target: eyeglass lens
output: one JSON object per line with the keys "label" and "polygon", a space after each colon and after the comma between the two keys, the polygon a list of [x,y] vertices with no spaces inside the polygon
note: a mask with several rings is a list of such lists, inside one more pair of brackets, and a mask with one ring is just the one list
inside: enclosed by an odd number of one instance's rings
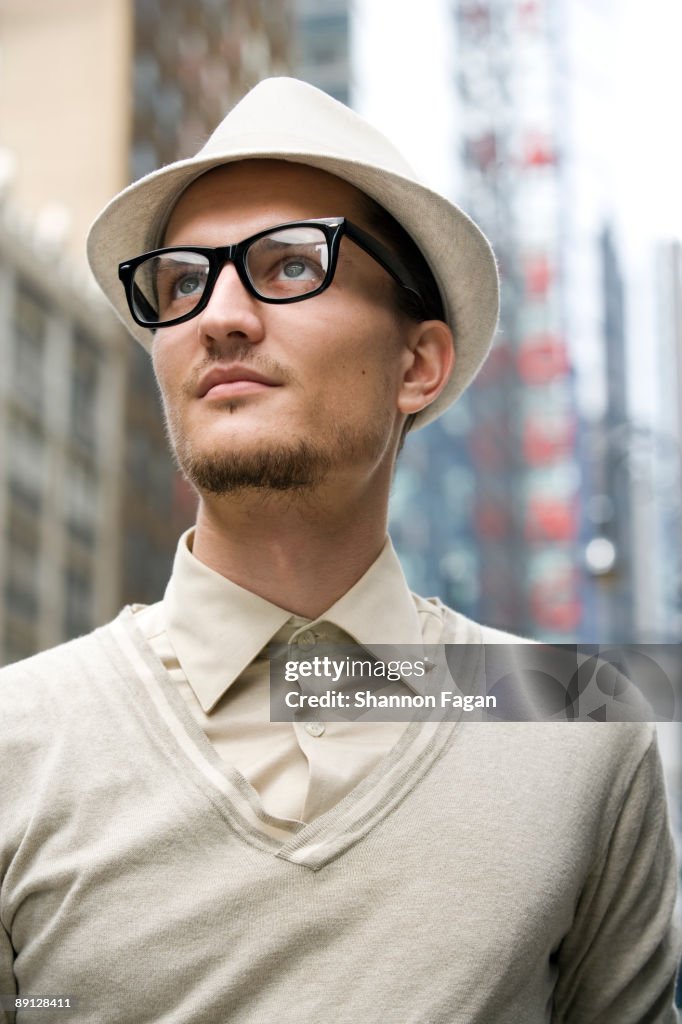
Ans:
{"label": "eyeglass lens", "polygon": [[[329,266],[329,250],[324,231],[312,226],[302,226],[276,230],[254,241],[248,246],[244,258],[247,273],[255,292],[263,298],[285,300],[316,291],[325,283]],[[206,288],[210,268],[209,257],[196,252],[179,250],[151,257],[136,267],[133,279],[133,299],[137,314],[148,323],[153,310],[156,324],[171,321],[191,313],[201,300]]]}

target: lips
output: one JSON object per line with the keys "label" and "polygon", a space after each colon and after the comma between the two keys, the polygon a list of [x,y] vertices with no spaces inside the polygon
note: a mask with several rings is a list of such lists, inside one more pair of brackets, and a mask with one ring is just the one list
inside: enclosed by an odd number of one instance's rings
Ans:
{"label": "lips", "polygon": [[257,390],[258,386],[265,387],[274,387],[279,386],[278,382],[250,367],[235,364],[227,367],[215,367],[200,379],[197,391],[197,397],[202,398],[209,394],[214,388],[218,388],[224,385],[232,385],[232,388],[223,388],[226,392],[230,390],[249,390],[249,385],[254,385],[253,390]]}

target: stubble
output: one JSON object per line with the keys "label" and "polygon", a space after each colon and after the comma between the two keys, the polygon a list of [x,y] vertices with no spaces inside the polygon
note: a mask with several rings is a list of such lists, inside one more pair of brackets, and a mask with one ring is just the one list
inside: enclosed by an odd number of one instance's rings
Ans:
{"label": "stubble", "polygon": [[[200,494],[226,496],[259,492],[264,496],[270,492],[313,493],[341,464],[358,463],[377,459],[386,445],[386,424],[380,415],[358,427],[327,422],[324,437],[299,439],[286,442],[264,441],[251,447],[238,444],[229,447],[207,450],[195,444],[185,429],[178,405],[171,397],[162,395],[169,444],[181,472]],[[288,387],[296,388],[297,383],[290,372],[272,360],[259,360],[257,369]],[[208,369],[205,364],[182,388],[182,401],[191,400],[196,394],[197,379]],[[238,417],[244,401],[238,399],[223,404],[216,414]],[[377,407],[385,407],[385,394]]]}

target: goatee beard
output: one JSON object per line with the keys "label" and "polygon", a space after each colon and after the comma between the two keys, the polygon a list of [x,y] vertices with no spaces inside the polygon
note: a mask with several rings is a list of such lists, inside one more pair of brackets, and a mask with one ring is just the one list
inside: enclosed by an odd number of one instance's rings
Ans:
{"label": "goatee beard", "polygon": [[178,446],[175,453],[180,468],[190,482],[199,492],[219,496],[231,495],[247,491],[301,491],[312,490],[324,480],[332,465],[332,460],[328,454],[306,441],[301,441],[294,445],[272,446],[264,450],[249,452],[198,454]]}
{"label": "goatee beard", "polygon": [[[305,439],[288,444],[274,444],[252,451],[198,451],[184,433],[180,419],[173,411],[173,403],[164,401],[167,437],[179,468],[198,492],[217,496],[232,495],[250,491],[266,492],[301,491],[312,490],[324,480],[333,464],[330,454],[321,447]],[[296,381],[291,371],[273,359],[261,357],[256,367],[267,376],[294,388]],[[210,358],[195,370],[191,378],[181,387],[184,399],[193,400],[201,377],[216,361]],[[233,359],[256,365],[251,354],[251,345],[246,343],[230,352]],[[238,413],[238,403],[226,403],[230,414]]]}

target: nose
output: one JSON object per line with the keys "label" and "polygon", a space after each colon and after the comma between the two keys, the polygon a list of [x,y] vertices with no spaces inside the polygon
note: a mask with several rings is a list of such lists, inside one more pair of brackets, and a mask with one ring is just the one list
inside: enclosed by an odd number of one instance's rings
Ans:
{"label": "nose", "polygon": [[212,348],[230,342],[251,343],[256,344],[263,340],[265,331],[263,317],[263,304],[248,292],[242,283],[233,263],[229,262],[222,267],[210,298],[205,308],[197,318],[197,327],[203,343]]}

